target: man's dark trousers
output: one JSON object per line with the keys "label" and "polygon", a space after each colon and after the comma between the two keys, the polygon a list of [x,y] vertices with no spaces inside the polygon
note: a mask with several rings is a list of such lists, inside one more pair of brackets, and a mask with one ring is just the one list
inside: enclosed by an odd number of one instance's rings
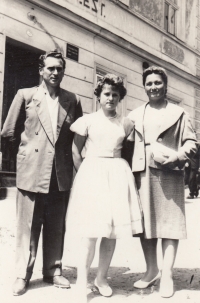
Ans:
{"label": "man's dark trousers", "polygon": [[16,250],[16,270],[17,277],[24,279],[31,279],[32,274],[37,252],[39,238],[42,226],[43,226],[43,276],[50,276],[61,275],[62,271],[62,264],[61,262],[63,253],[65,229],[65,219],[69,196],[69,191],[59,191],[55,174],[55,168],[53,165],[49,194],[35,193],[19,189],[18,188],[17,197],[17,228],[16,243],[17,241]]}

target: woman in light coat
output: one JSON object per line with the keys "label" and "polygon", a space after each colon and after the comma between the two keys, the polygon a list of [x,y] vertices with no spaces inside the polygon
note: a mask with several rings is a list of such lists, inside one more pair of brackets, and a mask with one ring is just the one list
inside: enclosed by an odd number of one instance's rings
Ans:
{"label": "woman in light coat", "polygon": [[[132,161],[132,169],[134,173],[143,209],[144,217],[144,232],[140,237],[147,267],[147,271],[141,279],[133,284],[135,288],[145,288],[151,285],[157,280],[161,278],[160,289],[160,293],[162,297],[170,297],[174,294],[172,272],[178,246],[179,240],[186,238],[185,208],[184,201],[184,163],[196,153],[197,145],[195,134],[190,122],[188,115],[183,108],[167,102],[166,98],[167,88],[167,76],[166,72],[163,68],[151,66],[143,72],[143,84],[150,102],[129,113],[129,118],[135,122],[135,146]],[[163,260],[162,275],[159,271],[157,263],[156,247],[158,238],[162,239]]]}

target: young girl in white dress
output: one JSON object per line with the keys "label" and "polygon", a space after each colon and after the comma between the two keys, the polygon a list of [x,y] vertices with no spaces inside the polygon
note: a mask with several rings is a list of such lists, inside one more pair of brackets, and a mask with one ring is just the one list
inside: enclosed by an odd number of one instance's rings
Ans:
{"label": "young girl in white dress", "polygon": [[[126,94],[126,89],[121,78],[112,74],[107,74],[104,78],[100,79],[94,92],[100,103],[101,109],[94,113],[85,115],[72,124],[70,128],[75,134],[72,150],[73,154],[74,166],[78,172],[75,178],[71,194],[67,216],[67,232],[81,237],[81,252],[79,261],[77,285],[79,288],[79,300],[82,295],[81,302],[87,302],[87,275],[94,257],[96,242],[98,238],[102,238],[100,246],[100,250],[98,272],[94,284],[98,289],[100,294],[107,297],[112,295],[112,290],[107,281],[107,273],[114,251],[117,238],[130,237],[134,234],[143,232],[142,218],[139,198],[131,170],[126,160],[121,158],[121,150],[124,142],[133,130],[135,124],[127,118],[123,118],[117,114],[116,109],[119,102],[123,99]],[[85,157],[83,161],[81,153],[85,147]]]}

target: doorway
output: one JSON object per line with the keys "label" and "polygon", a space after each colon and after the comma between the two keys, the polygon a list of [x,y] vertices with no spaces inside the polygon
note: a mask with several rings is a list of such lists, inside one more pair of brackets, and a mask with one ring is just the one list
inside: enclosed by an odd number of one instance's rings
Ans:
{"label": "doorway", "polygon": [[[32,87],[38,85],[39,83],[38,60],[40,55],[44,53],[44,51],[38,49],[20,42],[7,37],[6,40],[5,61],[4,84],[3,102],[2,113],[2,127],[4,122],[6,118],[11,104],[16,94],[19,89]],[[12,149],[9,143],[7,138],[1,138],[2,164],[2,170],[9,172],[16,172],[16,156],[20,139],[21,132],[23,131],[23,127],[24,123],[22,123],[22,127],[19,130],[16,136],[17,141],[16,144],[16,148]]]}

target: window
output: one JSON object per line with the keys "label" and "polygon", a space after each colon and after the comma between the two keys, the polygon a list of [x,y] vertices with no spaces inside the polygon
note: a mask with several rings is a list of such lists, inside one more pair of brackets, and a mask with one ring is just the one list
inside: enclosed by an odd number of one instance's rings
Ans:
{"label": "window", "polygon": [[[126,87],[126,77],[123,75],[115,71],[109,70],[105,68],[100,66],[96,66],[95,83],[95,87],[100,78],[104,77],[107,73],[112,73],[119,76],[123,78],[124,82],[124,86]],[[120,102],[117,108],[117,112],[121,115],[125,115],[125,109],[126,101],[125,103],[126,96],[123,101],[122,99],[122,102]],[[100,107],[100,105],[96,97],[97,96],[93,96],[95,97],[94,102],[94,111],[97,111]]]}
{"label": "window", "polygon": [[173,35],[177,34],[176,33],[176,16],[178,8],[177,4],[177,0],[167,0],[165,1],[164,12],[164,29],[169,33]]}

